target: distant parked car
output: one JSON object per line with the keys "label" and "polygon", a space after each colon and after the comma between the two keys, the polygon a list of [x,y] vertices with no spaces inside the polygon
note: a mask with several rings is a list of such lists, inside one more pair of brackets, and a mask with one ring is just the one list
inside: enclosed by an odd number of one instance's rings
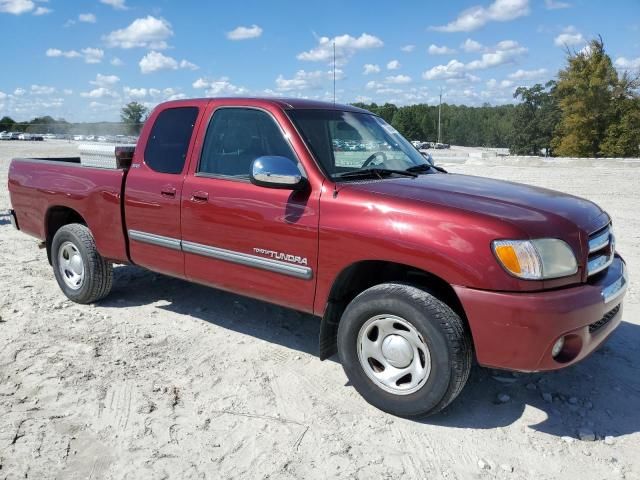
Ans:
{"label": "distant parked car", "polygon": [[9,132],[4,131],[0,133],[0,140],[11,140],[11,133]]}
{"label": "distant parked car", "polygon": [[10,140],[19,140],[20,134],[19,132],[11,132],[11,136]]}
{"label": "distant parked car", "polygon": [[83,141],[85,139],[83,135],[74,135],[73,138],[73,140],[78,141]]}
{"label": "distant parked car", "polygon": [[32,135],[28,133],[22,133],[18,135],[18,140],[30,140],[32,139]]}
{"label": "distant parked car", "polygon": [[56,135],[51,133],[50,133],[43,135],[43,138],[47,140],[51,140],[56,138]]}
{"label": "distant parked car", "polygon": [[44,140],[44,136],[40,134],[32,134],[31,136],[31,140],[34,141],[42,141]]}

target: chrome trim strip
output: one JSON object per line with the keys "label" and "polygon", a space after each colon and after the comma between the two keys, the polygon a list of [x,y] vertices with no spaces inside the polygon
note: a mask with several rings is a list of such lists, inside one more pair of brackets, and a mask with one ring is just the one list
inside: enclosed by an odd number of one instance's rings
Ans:
{"label": "chrome trim strip", "polygon": [[137,241],[157,246],[168,248],[174,250],[181,250],[181,241],[173,238],[139,231],[135,230],[128,230],[129,238]]}
{"label": "chrome trim strip", "polygon": [[610,229],[607,227],[605,231],[597,236],[589,240],[589,253],[595,252],[607,246],[610,242]]}
{"label": "chrome trim strip", "polygon": [[611,284],[604,288],[601,292],[602,297],[605,304],[611,302],[619,297],[624,294],[628,286],[627,273],[625,268],[621,277],[620,277]]}
{"label": "chrome trim strip", "polygon": [[587,268],[588,276],[591,276],[595,274],[600,272],[610,266],[614,259],[614,255],[609,256],[605,255],[601,255],[589,261]]}
{"label": "chrome trim strip", "polygon": [[183,251],[212,258],[270,271],[307,280],[312,278],[312,269],[310,268],[270,259],[209,246],[187,241],[182,241],[182,247]]}

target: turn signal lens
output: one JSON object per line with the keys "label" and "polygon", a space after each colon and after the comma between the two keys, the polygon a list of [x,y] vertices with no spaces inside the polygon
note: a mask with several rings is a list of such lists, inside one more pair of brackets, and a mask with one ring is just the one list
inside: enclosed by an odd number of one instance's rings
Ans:
{"label": "turn signal lens", "polygon": [[577,272],[577,262],[572,250],[564,241],[557,239],[536,239],[534,240],[497,240],[492,243],[493,251],[500,264],[511,274],[521,279],[541,279],[556,278],[571,275]]}

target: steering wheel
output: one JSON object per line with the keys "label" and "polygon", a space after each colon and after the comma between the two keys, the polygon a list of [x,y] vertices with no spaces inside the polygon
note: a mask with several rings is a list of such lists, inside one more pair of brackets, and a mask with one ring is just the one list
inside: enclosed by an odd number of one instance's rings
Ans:
{"label": "steering wheel", "polygon": [[385,153],[382,151],[377,151],[368,157],[362,165],[361,168],[364,168],[369,166],[373,163],[374,159],[378,156],[381,156],[383,160],[383,163],[387,161],[387,157]]}

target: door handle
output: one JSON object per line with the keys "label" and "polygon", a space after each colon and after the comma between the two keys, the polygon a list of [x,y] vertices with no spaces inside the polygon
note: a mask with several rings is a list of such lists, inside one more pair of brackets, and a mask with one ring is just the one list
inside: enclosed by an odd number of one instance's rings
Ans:
{"label": "door handle", "polygon": [[172,197],[172,198],[176,196],[176,188],[170,185],[166,185],[161,188],[161,195],[168,197]]}
{"label": "door handle", "polygon": [[192,193],[191,197],[191,201],[196,202],[207,202],[208,200],[208,192],[202,191],[196,191]]}

